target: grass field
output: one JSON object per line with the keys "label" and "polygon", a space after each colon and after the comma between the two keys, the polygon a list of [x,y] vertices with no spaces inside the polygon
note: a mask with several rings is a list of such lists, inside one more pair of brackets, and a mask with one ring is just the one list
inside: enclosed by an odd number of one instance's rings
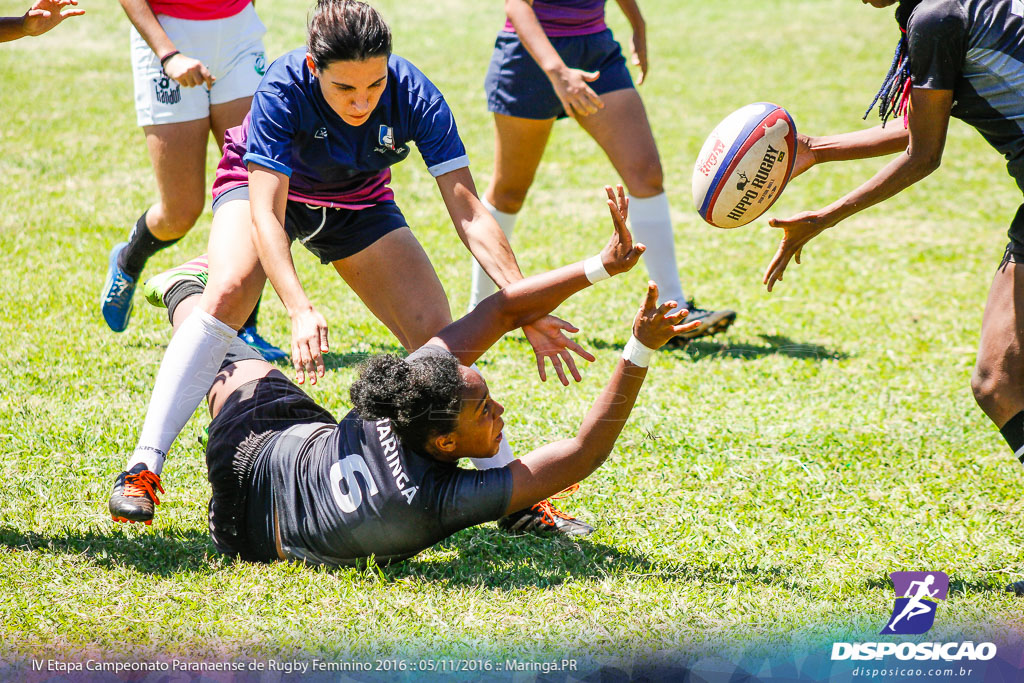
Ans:
{"label": "grass field", "polygon": [[[817,238],[772,295],[759,282],[778,240],[764,220],[728,233],[705,226],[691,209],[688,178],[703,138],[724,115],[747,102],[770,100],[787,106],[803,131],[821,133],[855,129],[890,60],[896,30],[891,15],[850,0],[646,0],[652,70],[642,90],[660,148],[673,208],[683,284],[705,305],[735,307],[740,321],[726,336],[661,353],[611,460],[563,505],[600,529],[581,542],[509,537],[490,525],[467,530],[403,565],[362,571],[237,563],[216,554],[205,530],[208,483],[198,436],[206,422],[201,412],[187,427],[165,469],[163,502],[152,528],[114,526],[105,511],[111,482],[132,447],[169,334],[164,313],[147,307],[139,296],[130,329],[116,336],[102,322],[97,305],[108,249],[155,196],[155,185],[133,109],[126,17],[112,0],[81,0],[88,13],[43,37],[0,45],[0,643],[3,659],[82,652],[145,658],[164,653],[198,656],[491,654],[536,656],[567,651],[604,656],[685,650],[723,652],[758,646],[790,647],[877,634],[892,609],[891,570],[944,570],[952,587],[929,639],[969,632],[1020,632],[1024,604],[1002,588],[1024,574],[1022,470],[973,400],[968,387],[986,291],[1006,241],[1005,230],[1020,198],[998,155],[964,125],[953,122],[942,169],[917,187]],[[579,386],[539,385],[528,344],[513,334],[491,350],[483,365],[495,396],[504,403],[513,447],[520,453],[573,430],[611,371],[647,277],[640,269],[567,301],[559,313],[582,327],[583,343],[599,355]],[[394,28],[396,52],[411,59],[439,85],[455,111],[481,190],[491,172],[492,132],[480,85],[502,12],[500,1],[377,2]],[[608,225],[600,187],[616,177],[600,150],[571,121],[557,126],[513,242],[524,271],[533,273],[589,256],[605,241]],[[335,275],[298,248],[294,254],[307,291],[332,328],[331,373],[311,394],[335,414],[345,414],[355,359],[398,346]],[[432,258],[457,313],[468,301],[469,257],[455,235],[431,178],[415,154],[393,174],[399,202]],[[779,216],[822,206],[872,174],[878,161],[817,168],[793,183],[772,213]],[[305,2],[259,2],[269,55],[276,56],[304,40]],[[209,212],[185,240],[150,261],[148,275],[205,251]],[[280,344],[289,338],[288,318],[269,289],[262,311],[262,330]],[[620,12],[609,2],[609,17],[621,42],[629,36]],[[21,14],[26,3],[0,0],[0,15]]]}

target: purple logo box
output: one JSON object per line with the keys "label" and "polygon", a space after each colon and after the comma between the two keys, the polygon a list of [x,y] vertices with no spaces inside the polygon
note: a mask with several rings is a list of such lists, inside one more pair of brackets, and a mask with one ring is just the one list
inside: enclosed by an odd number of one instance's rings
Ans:
{"label": "purple logo box", "polygon": [[915,582],[924,582],[928,588],[928,592],[934,594],[926,597],[932,600],[945,600],[948,594],[949,578],[944,572],[938,571],[925,572],[915,571],[890,572],[897,598],[910,597],[910,585]]}

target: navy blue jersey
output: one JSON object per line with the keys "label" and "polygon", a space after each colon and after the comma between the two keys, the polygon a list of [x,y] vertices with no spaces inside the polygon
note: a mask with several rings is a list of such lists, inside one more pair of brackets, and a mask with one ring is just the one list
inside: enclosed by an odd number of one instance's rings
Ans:
{"label": "navy blue jersey", "polygon": [[319,83],[307,66],[305,47],[284,54],[270,66],[254,96],[245,142],[244,162],[257,164],[290,176],[290,194],[345,204],[369,204],[388,199],[386,185],[390,178],[389,167],[409,156],[409,143],[415,143],[431,174],[435,177],[468,165],[468,156],[458,133],[454,118],[441,93],[416,67],[403,58],[393,55],[388,59],[388,79],[380,101],[365,123],[355,126],[347,124],[333,111],[324,98]]}
{"label": "navy blue jersey", "polygon": [[954,91],[952,115],[977,129],[988,142],[1006,157],[1008,171],[1024,190],[1024,3],[1019,0],[923,0],[912,11],[907,26],[912,82],[915,87]]}

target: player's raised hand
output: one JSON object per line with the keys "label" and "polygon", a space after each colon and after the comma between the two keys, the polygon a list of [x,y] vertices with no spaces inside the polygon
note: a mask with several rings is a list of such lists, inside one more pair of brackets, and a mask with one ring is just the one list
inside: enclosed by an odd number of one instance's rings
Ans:
{"label": "player's raised hand", "polygon": [[322,314],[311,308],[292,317],[292,329],[291,352],[292,362],[296,372],[296,383],[303,384],[307,375],[312,385],[316,385],[318,376],[323,377],[325,373],[325,367],[323,355],[329,351],[327,324]]}
{"label": "player's raised hand", "polygon": [[209,89],[216,80],[205,65],[200,61],[183,54],[179,53],[167,60],[163,67],[164,73],[183,87],[193,87],[205,84]]}
{"label": "player's raised hand", "polygon": [[66,9],[78,5],[77,0],[37,0],[24,16],[22,29],[27,36],[38,36],[54,28],[66,18],[84,15],[85,9]]}
{"label": "player's raised hand", "polygon": [[781,281],[785,269],[792,257],[799,265],[803,246],[811,239],[834,224],[827,218],[814,212],[804,212],[788,219],[772,219],[768,222],[771,226],[783,229],[784,234],[776,253],[766,270],[762,281],[767,287],[768,291],[772,291],[775,282]]}
{"label": "player's raised hand", "polygon": [[570,351],[592,363],[596,358],[575,341],[566,336],[566,332],[575,333],[579,331],[574,325],[553,315],[547,315],[522,328],[536,355],[538,371],[541,381],[547,381],[546,364],[549,360],[563,386],[568,386],[569,382],[562,365],[563,360],[576,383],[583,379]]}
{"label": "player's raised hand", "polygon": [[556,75],[551,78],[552,85],[567,115],[574,117],[585,116],[595,113],[605,106],[600,98],[590,87],[588,83],[597,80],[601,72],[596,71],[591,72],[565,67]]}
{"label": "player's raised hand", "polygon": [[687,310],[679,308],[676,301],[668,301],[659,306],[657,302],[658,298],[658,289],[655,282],[649,280],[647,292],[633,323],[633,335],[645,346],[651,349],[658,349],[675,336],[695,329],[701,325],[700,321],[686,322]]}
{"label": "player's raised hand", "polygon": [[608,204],[613,223],[614,231],[608,243],[601,252],[602,263],[610,275],[616,275],[630,270],[637,262],[646,249],[645,245],[640,243],[634,244],[630,233],[626,225],[626,220],[628,216],[628,201],[621,183],[614,192],[611,186],[604,186],[608,199]]}

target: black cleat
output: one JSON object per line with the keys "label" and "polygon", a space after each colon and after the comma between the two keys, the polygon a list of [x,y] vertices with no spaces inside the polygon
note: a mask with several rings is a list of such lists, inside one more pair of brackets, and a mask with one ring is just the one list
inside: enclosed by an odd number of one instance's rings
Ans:
{"label": "black cleat", "polygon": [[141,522],[150,525],[154,515],[154,506],[160,502],[153,487],[163,493],[159,476],[148,469],[144,463],[139,463],[130,470],[121,472],[115,482],[108,506],[113,521],[130,523]]}
{"label": "black cleat", "polygon": [[698,328],[678,335],[668,342],[667,346],[681,347],[686,345],[690,340],[702,337],[715,335],[728,329],[736,319],[737,313],[730,309],[711,310],[698,308],[693,301],[688,301],[687,305],[688,315],[683,319],[683,324],[698,321],[702,323]]}
{"label": "black cleat", "polygon": [[498,527],[503,530],[515,535],[530,533],[541,535],[552,535],[577,536],[588,535],[594,531],[594,527],[556,509],[548,499],[526,509],[512,513],[498,520]]}
{"label": "black cleat", "polygon": [[1023,580],[1012,583],[1007,586],[1007,590],[1014,593],[1016,596],[1020,596],[1024,597],[1024,580]]}

